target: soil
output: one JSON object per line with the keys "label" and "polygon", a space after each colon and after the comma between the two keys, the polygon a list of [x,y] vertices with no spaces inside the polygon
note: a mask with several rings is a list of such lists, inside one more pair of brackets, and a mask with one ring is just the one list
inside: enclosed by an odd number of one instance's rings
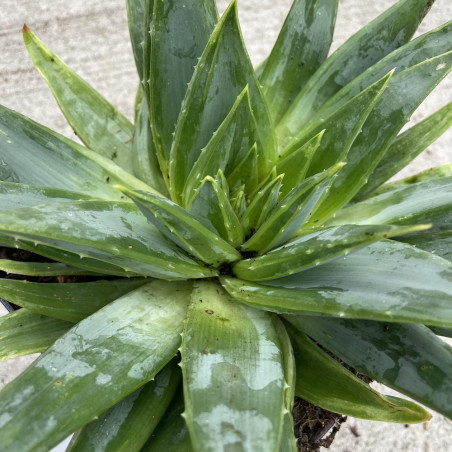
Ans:
{"label": "soil", "polygon": [[[310,403],[298,397],[295,397],[293,410],[294,428],[298,451],[301,452],[316,452],[320,451],[320,447],[324,447],[328,448],[332,443],[337,432],[340,428],[342,423],[346,420],[345,416],[325,410]],[[84,276],[33,277],[13,274],[7,274],[4,272],[0,271],[0,278],[12,279],[48,283],[58,283],[79,282],[84,281],[93,280],[96,278]],[[54,262],[52,260],[24,250],[4,247],[0,247],[0,259],[5,259],[29,262]],[[20,309],[20,307],[10,303],[8,304],[15,310]],[[7,301],[0,298],[0,302]]]}

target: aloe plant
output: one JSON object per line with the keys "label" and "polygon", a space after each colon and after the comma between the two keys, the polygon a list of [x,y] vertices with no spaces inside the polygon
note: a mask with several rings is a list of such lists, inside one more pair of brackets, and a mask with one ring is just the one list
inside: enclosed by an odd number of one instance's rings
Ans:
{"label": "aloe plant", "polygon": [[1,271],[26,276],[90,276],[91,281],[60,284],[0,279],[0,295],[23,308],[0,319],[0,360],[42,351],[40,358],[0,392],[0,441],[2,452],[45,451],[76,431],[68,450],[187,451],[296,451],[292,414],[295,395],[330,411],[385,422],[413,423],[428,420],[431,414],[414,402],[380,394],[350,371],[351,367],[452,419],[452,350],[439,336],[452,334],[452,165],[446,165],[397,182],[386,182],[452,124],[452,104],[400,134],[413,111],[452,68],[452,22],[410,41],[432,0],[400,0],[329,56],[338,0],[295,0],[270,56],[256,69],[251,65],[240,31],[235,0],[219,19],[215,0],[168,2],[161,0],[127,0],[130,35],[140,82],[136,95],[134,125],[75,73],[25,26],[23,38],[35,66],[42,73],[66,118],[84,144],[78,144],[5,107],[0,107],[0,243],[51,258],[49,264],[0,260]]}

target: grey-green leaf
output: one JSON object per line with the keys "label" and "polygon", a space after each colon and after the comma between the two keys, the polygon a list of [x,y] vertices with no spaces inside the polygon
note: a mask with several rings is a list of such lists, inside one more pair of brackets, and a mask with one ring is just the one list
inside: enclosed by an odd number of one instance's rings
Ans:
{"label": "grey-green leaf", "polygon": [[25,309],[21,309],[0,317],[0,360],[3,360],[35,353],[43,352],[54,343],[57,339],[68,331],[73,325],[72,323],[34,313]]}
{"label": "grey-green leaf", "polygon": [[307,316],[287,316],[286,318],[298,329],[304,332],[344,361],[359,371],[382,383],[451,418],[452,412],[452,348],[423,325],[417,325],[369,321]]}
{"label": "grey-green leaf", "polygon": [[40,71],[50,88],[66,118],[82,141],[92,150],[112,160],[122,168],[129,172],[133,169],[131,164],[133,125],[104,98],[87,83],[83,80],[52,52],[31,31],[28,27],[24,26],[24,41],[35,66]]}
{"label": "grey-green leaf", "polygon": [[191,292],[191,283],[155,281],[113,302],[75,326],[63,336],[23,373],[0,392],[0,411],[2,415],[0,423],[0,441],[4,452],[46,452],[63,439],[151,379],[176,354]]}
{"label": "grey-green leaf", "polygon": [[146,217],[163,235],[193,256],[209,265],[218,266],[225,262],[232,262],[240,259],[240,255],[235,248],[194,218],[183,208],[166,198],[161,197],[148,192],[123,190],[137,205]]}
{"label": "grey-green leaf", "polygon": [[411,184],[398,184],[391,190],[345,208],[338,212],[334,218],[328,224],[347,224],[351,222],[357,224],[413,224],[427,222],[433,222],[433,227],[427,233],[449,231],[452,223],[452,176],[420,180]]}
{"label": "grey-green leaf", "polygon": [[267,108],[263,99],[252,65],[246,52],[239,28],[236,1],[234,0],[223,16],[213,32],[205,50],[198,63],[186,95],[178,121],[173,145],[171,152],[170,179],[172,200],[180,201],[183,188],[189,172],[201,152],[230,111],[239,95],[248,84],[252,109],[255,116],[262,147],[259,151],[259,175],[264,176],[276,161],[276,148],[274,135]]}
{"label": "grey-green leaf", "polygon": [[181,378],[181,373],[175,358],[156,375],[156,377],[103,413],[97,418],[82,428],[72,439],[67,451],[74,452],[92,450],[101,450],[105,452],[139,452],[156,427],[171,401],[179,385]]}
{"label": "grey-green leaf", "polygon": [[28,309],[29,311],[71,322],[76,323],[92,314],[107,304],[124,295],[138,288],[146,283],[146,279],[137,278],[129,280],[125,279],[76,283],[44,283],[14,280],[10,279],[0,279],[0,289],[2,297],[15,304]]}
{"label": "grey-green leaf", "polygon": [[413,159],[423,151],[446,131],[452,126],[452,102],[451,102],[427,118],[401,134],[394,140],[374,171],[370,176],[367,182],[361,189],[357,195],[356,199],[362,199],[367,197],[377,188],[408,165]]}
{"label": "grey-green leaf", "polygon": [[[22,239],[30,242],[45,245],[69,252],[69,258],[66,262],[65,255],[59,255],[57,260],[74,265],[73,253],[79,254],[82,263],[85,257],[105,262],[104,271],[108,273],[110,265],[122,268],[134,275],[138,274],[166,279],[180,279],[195,278],[215,275],[214,271],[203,266],[188,256],[176,246],[165,240],[156,228],[150,225],[134,204],[129,202],[117,203],[105,201],[78,201],[71,204],[70,209],[66,202],[0,212],[0,235],[8,236],[12,239]],[[98,272],[102,272],[102,266],[89,266],[89,260],[85,259],[86,268]]]}
{"label": "grey-green leaf", "polygon": [[[183,335],[182,352],[182,363],[185,401],[185,416],[194,450],[215,452],[233,447],[239,450],[256,451],[279,451],[285,411],[285,385],[284,362],[278,333],[269,314],[236,303],[216,282],[198,282],[195,286]],[[230,434],[224,434],[225,424]]]}
{"label": "grey-green leaf", "polygon": [[154,0],[153,16],[151,24],[150,75],[150,115],[156,147],[164,177],[168,176],[170,153],[175,127],[187,89],[187,85],[191,78],[196,64],[204,49],[218,19],[218,14],[215,0],[187,0],[183,2],[175,1]]}
{"label": "grey-green leaf", "polygon": [[301,236],[280,247],[260,256],[240,261],[233,265],[233,274],[241,279],[249,281],[261,281],[278,278],[296,273],[319,265],[341,256],[345,256],[352,251],[386,237],[390,237],[427,229],[430,226],[408,226],[404,227],[375,225],[369,226],[347,224],[342,226],[322,229]]}
{"label": "grey-green leaf", "polygon": [[[432,5],[433,0],[401,0],[360,30],[326,60],[316,73],[312,76],[284,116],[277,129],[277,137],[293,136],[316,111],[337,92],[365,70],[376,63],[388,54],[410,40],[421,21]],[[394,65],[385,70],[378,78],[379,78],[396,66]]]}
{"label": "grey-green leaf", "polygon": [[[85,194],[94,197],[119,200],[121,196],[120,192],[113,188],[113,184],[120,183],[125,186],[153,190],[149,186],[125,171],[111,161],[25,117],[0,105],[0,145],[1,153],[0,180],[56,188]],[[70,178],[66,175],[70,167]]]}
{"label": "grey-green leaf", "polygon": [[277,124],[306,83],[326,58],[332,41],[337,10],[338,0],[295,0],[291,8],[270,55],[266,61],[259,79],[263,86],[263,90],[274,124]]}
{"label": "grey-green leaf", "polygon": [[208,228],[221,237],[233,246],[236,247],[240,246],[244,240],[244,232],[241,224],[229,200],[228,195],[213,177],[207,176],[197,191],[196,196],[187,211]]}
{"label": "grey-green leaf", "polygon": [[251,306],[280,313],[290,313],[325,314],[338,317],[370,319],[391,322],[407,322],[441,326],[452,326],[452,263],[441,258],[409,245],[389,240],[374,243],[345,257],[287,277],[259,283],[255,283],[227,277],[222,278],[222,284],[233,297]]}
{"label": "grey-green leaf", "polygon": [[410,423],[416,423],[428,421],[432,416],[420,406],[410,401],[396,397],[382,395],[343,366],[317,346],[303,334],[293,327],[289,329],[296,359],[297,373],[296,388],[295,392],[297,396],[315,405],[334,412],[365,419],[387,422]]}

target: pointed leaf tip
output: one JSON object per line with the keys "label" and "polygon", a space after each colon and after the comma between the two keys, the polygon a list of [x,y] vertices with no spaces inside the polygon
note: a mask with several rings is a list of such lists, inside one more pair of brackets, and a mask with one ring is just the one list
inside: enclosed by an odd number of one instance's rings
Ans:
{"label": "pointed leaf tip", "polygon": [[27,33],[31,32],[31,29],[24,23],[22,30],[22,33]]}

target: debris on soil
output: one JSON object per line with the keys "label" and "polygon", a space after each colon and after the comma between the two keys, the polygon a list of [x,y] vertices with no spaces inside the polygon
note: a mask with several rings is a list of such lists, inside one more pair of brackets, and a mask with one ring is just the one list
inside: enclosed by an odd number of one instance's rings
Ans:
{"label": "debris on soil", "polygon": [[298,452],[319,452],[321,447],[329,448],[341,426],[342,423],[346,421],[346,416],[331,412],[311,404],[301,398],[295,397],[293,412],[294,422],[294,430],[297,443]]}

